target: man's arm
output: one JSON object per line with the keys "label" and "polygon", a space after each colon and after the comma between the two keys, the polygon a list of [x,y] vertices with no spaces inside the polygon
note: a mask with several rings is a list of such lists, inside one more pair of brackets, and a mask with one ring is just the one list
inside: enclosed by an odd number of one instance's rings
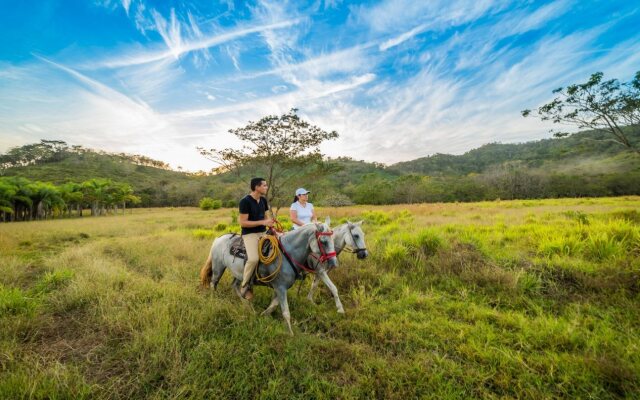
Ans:
{"label": "man's arm", "polygon": [[262,220],[258,221],[252,221],[248,220],[249,214],[239,214],[239,222],[241,227],[245,228],[249,228],[262,226],[266,226],[271,227],[274,223],[272,219],[270,218],[266,218]]}

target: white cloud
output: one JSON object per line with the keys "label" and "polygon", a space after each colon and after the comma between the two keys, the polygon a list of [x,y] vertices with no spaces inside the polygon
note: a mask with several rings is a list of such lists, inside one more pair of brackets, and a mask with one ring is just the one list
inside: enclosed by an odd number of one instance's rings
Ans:
{"label": "white cloud", "polygon": [[129,15],[129,10],[131,3],[132,0],[123,0],[121,1],[123,8],[124,8],[127,15]]}

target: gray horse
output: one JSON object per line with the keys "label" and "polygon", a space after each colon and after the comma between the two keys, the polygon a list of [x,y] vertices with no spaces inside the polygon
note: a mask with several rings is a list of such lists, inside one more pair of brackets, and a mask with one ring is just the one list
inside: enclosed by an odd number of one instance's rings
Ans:
{"label": "gray horse", "polygon": [[[271,275],[276,269],[280,258],[282,258],[282,266],[280,271],[272,281],[266,284],[274,290],[274,295],[270,304],[261,315],[269,315],[280,304],[283,315],[290,333],[293,334],[287,298],[287,290],[295,283],[296,277],[302,274],[303,265],[311,253],[319,254],[323,262],[331,266],[337,266],[337,261],[332,234],[327,220],[325,224],[319,223],[306,225],[300,229],[280,237],[281,245],[286,252],[287,256],[281,254],[273,263],[266,265],[260,264],[258,268],[259,275],[263,277]],[[215,289],[225,270],[229,268],[234,278],[232,284],[236,292],[240,297],[240,284],[242,280],[245,260],[234,256],[230,254],[231,234],[227,234],[215,239],[211,248],[210,256],[200,272],[201,284],[207,288],[212,285]]]}
{"label": "gray horse", "polygon": [[[348,222],[335,228],[333,237],[336,252],[338,256],[344,250],[355,253],[358,259],[363,259],[368,256],[368,252],[366,248],[365,235],[361,228],[362,221],[354,223]],[[338,294],[337,288],[328,276],[328,272],[332,269],[331,265],[325,262],[319,262],[317,258],[312,255],[308,258],[308,264],[314,268],[315,272],[311,288],[307,297],[309,301],[313,302],[313,292],[317,287],[320,280],[322,280],[331,292],[335,301],[338,313],[345,313],[344,309]]]}

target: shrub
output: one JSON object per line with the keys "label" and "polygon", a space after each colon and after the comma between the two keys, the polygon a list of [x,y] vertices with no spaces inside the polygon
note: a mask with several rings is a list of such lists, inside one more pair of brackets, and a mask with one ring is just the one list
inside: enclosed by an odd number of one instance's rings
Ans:
{"label": "shrub", "polygon": [[442,239],[434,230],[426,229],[419,232],[415,238],[415,242],[418,247],[426,256],[433,256],[442,245]]}
{"label": "shrub", "polygon": [[350,206],[354,205],[353,201],[347,196],[341,193],[336,193],[327,197],[320,201],[320,205],[331,207],[337,207]]}
{"label": "shrub", "polygon": [[34,288],[36,292],[41,293],[49,292],[54,290],[65,285],[71,281],[74,276],[74,271],[66,269],[61,269],[56,271],[46,273],[42,279],[38,282]]}
{"label": "shrub", "polygon": [[622,219],[630,222],[636,224],[640,224],[640,212],[634,209],[631,209],[627,210],[621,210],[613,212],[609,215],[617,219]]}
{"label": "shrub", "polygon": [[284,232],[288,231],[292,229],[293,224],[290,220],[290,218],[286,215],[278,215],[277,220],[281,225]]}
{"label": "shrub", "polygon": [[538,245],[538,253],[547,256],[557,255],[562,256],[568,256],[575,255],[582,247],[582,242],[577,238],[573,236],[548,236],[541,239]]}
{"label": "shrub", "polygon": [[388,243],[385,247],[383,255],[383,258],[388,261],[400,261],[408,256],[408,250],[403,244],[399,243]]}
{"label": "shrub", "polygon": [[601,261],[621,255],[623,252],[623,243],[615,241],[615,238],[611,237],[605,233],[602,232],[590,234],[585,244],[585,255],[589,258],[594,260]]}
{"label": "shrub", "polygon": [[232,208],[237,207],[238,204],[236,200],[227,200],[225,203],[225,207],[228,208]]}
{"label": "shrub", "polygon": [[32,297],[27,296],[23,291],[17,288],[6,288],[0,284],[0,315],[16,315],[24,313],[28,314],[34,311],[36,304]]}
{"label": "shrub", "polygon": [[588,215],[584,212],[578,211],[568,210],[570,211],[563,212],[563,213],[567,218],[575,220],[580,223],[586,225],[590,224],[589,223]]}
{"label": "shrub", "polygon": [[406,210],[402,210],[402,211],[394,213],[394,219],[399,220],[408,220],[413,218],[413,216],[410,211]]}
{"label": "shrub", "polygon": [[220,200],[215,200],[211,198],[207,197],[205,197],[201,199],[199,203],[199,207],[203,210],[207,210],[218,209],[222,207],[222,201]]}
{"label": "shrub", "polygon": [[228,228],[227,224],[223,223],[218,223],[214,228],[215,231],[223,231]]}
{"label": "shrub", "polygon": [[367,211],[362,214],[362,218],[367,222],[371,223],[375,225],[382,225],[387,224],[392,220],[389,214],[382,211]]}

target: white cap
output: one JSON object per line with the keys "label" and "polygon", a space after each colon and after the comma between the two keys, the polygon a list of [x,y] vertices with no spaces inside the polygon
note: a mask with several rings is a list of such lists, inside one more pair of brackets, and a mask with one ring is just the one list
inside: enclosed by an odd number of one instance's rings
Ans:
{"label": "white cap", "polygon": [[298,188],[295,193],[296,197],[297,196],[305,194],[311,193],[311,192],[303,188]]}

